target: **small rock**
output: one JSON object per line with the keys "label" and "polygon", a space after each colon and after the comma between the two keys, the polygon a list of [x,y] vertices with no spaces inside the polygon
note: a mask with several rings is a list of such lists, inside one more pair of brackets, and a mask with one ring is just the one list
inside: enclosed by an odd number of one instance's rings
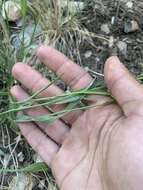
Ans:
{"label": "small rock", "polygon": [[108,24],[102,24],[101,27],[101,31],[105,33],[105,34],[109,34],[110,32],[110,30]]}
{"label": "small rock", "polygon": [[129,33],[134,32],[139,30],[139,25],[137,21],[133,20],[132,21],[126,22],[125,21],[124,27],[124,31],[125,33]]}
{"label": "small rock", "polygon": [[133,7],[133,2],[132,1],[128,1],[126,4],[126,6],[130,9],[134,8]]}
{"label": "small rock", "polygon": [[19,161],[19,162],[23,162],[24,160],[24,155],[21,151],[20,154],[19,152],[17,156]]}
{"label": "small rock", "polygon": [[19,4],[14,1],[10,0],[5,2],[4,2],[2,6],[2,15],[4,19],[8,19],[10,21],[14,21],[12,22],[19,20],[21,17],[21,9],[20,4]]}
{"label": "small rock", "polygon": [[112,16],[111,20],[111,24],[114,25],[115,23],[115,19],[116,21],[115,16]]}
{"label": "small rock", "polygon": [[96,57],[95,60],[96,63],[99,63],[100,62],[100,58],[98,57]]}
{"label": "small rock", "polygon": [[123,41],[119,41],[117,44],[117,46],[120,52],[125,56],[127,55],[127,43]]}
{"label": "small rock", "polygon": [[43,189],[45,186],[45,180],[40,180],[38,187],[41,189]]}
{"label": "small rock", "polygon": [[86,59],[90,58],[92,55],[92,51],[88,50],[90,51],[86,51],[84,55]]}

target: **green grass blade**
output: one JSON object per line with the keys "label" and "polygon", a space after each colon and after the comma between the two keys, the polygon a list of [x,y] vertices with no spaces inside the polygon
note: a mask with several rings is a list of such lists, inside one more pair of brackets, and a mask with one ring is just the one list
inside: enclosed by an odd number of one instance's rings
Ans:
{"label": "green grass blade", "polygon": [[111,94],[103,89],[103,90],[100,88],[98,88],[102,90],[98,91],[98,89],[94,88],[92,89],[86,89],[78,91],[73,92],[69,92],[58,96],[51,97],[40,99],[30,99],[29,97],[29,100],[12,104],[11,107],[13,107],[13,108],[4,112],[0,113],[0,116],[15,112],[22,111],[26,109],[30,109],[42,106],[50,106],[56,104],[60,104],[71,103],[77,101],[78,101],[89,95],[96,95],[111,96]]}
{"label": "green grass blade", "polygon": [[114,100],[107,102],[104,104],[97,105],[85,106],[77,108],[71,108],[70,110],[68,106],[68,109],[65,109],[61,111],[46,115],[45,115],[34,117],[26,115],[18,115],[15,121],[18,123],[25,122],[38,122],[51,123],[55,121],[65,115],[71,112],[81,110],[86,110],[92,108],[94,108],[107,105],[111,104],[115,102]]}
{"label": "green grass blade", "polygon": [[48,171],[49,170],[46,164],[42,162],[38,163],[35,163],[23,168],[17,169],[0,169],[0,173],[11,173],[20,172],[31,173],[35,173],[44,171]]}
{"label": "green grass blade", "polygon": [[36,92],[28,98],[21,103],[23,103],[31,100],[36,97],[48,88],[52,85],[57,82],[58,79],[59,81],[59,77],[57,77],[47,85],[38,91]]}
{"label": "green grass blade", "polygon": [[21,0],[20,2],[22,15],[24,19],[26,17],[27,9],[28,5],[27,7],[27,0]]}

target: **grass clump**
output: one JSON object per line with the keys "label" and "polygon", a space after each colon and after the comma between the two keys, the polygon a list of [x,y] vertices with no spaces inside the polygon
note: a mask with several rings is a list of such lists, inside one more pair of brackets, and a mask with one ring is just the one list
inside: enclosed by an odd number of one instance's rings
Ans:
{"label": "grass clump", "polygon": [[91,39],[90,35],[87,31],[85,27],[81,24],[80,15],[82,10],[80,10],[80,1],[73,4],[72,9],[71,6],[71,1],[67,0],[56,0],[45,1],[47,0],[41,1],[37,0],[32,4],[31,8],[32,7],[33,11],[39,15],[39,24],[41,25],[42,29],[41,35],[40,35],[42,39],[45,44],[51,45],[56,48],[63,53],[73,60],[75,60],[79,63],[81,64],[79,49],[80,46],[83,41],[86,40],[90,41]]}

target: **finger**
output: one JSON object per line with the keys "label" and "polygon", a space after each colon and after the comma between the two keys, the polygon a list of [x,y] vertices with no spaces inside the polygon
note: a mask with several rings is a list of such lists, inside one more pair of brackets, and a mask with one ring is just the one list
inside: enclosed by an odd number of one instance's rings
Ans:
{"label": "finger", "polygon": [[[56,142],[60,144],[62,143],[69,131],[69,129],[62,121],[58,120],[51,124],[49,124],[38,122],[36,123],[48,136]],[[14,86],[11,90],[11,94],[15,97],[17,101],[22,101],[28,98],[28,94],[19,86]],[[32,109],[28,109],[24,111],[26,115],[32,116],[47,115],[49,114],[48,110],[43,107],[39,107]]]}
{"label": "finger", "polygon": [[[21,63],[16,63],[18,64],[15,64],[12,70],[12,73],[16,80],[18,80],[21,84],[32,92],[36,92],[45,87],[45,86],[50,84],[50,81],[42,76],[40,73],[31,67],[25,64]],[[54,85],[50,85],[49,88],[44,90],[40,95],[43,97],[48,97],[57,95],[61,95],[63,92],[62,90],[55,85],[53,84]]]}
{"label": "finger", "polygon": [[115,98],[124,111],[127,116],[131,114],[135,109],[135,106],[136,108],[138,102],[141,101],[140,104],[143,100],[143,89],[142,87],[129,72],[119,60],[118,58],[113,56],[114,57],[110,57],[106,62],[105,67],[105,80],[109,89],[112,93]]}
{"label": "finger", "polygon": [[18,124],[19,127],[23,135],[27,140],[28,142],[36,152],[40,155],[44,162],[45,161],[49,166],[50,164],[54,158],[59,149],[58,145],[55,143],[40,131],[34,123],[30,122],[28,123],[22,123]]}
{"label": "finger", "polygon": [[[25,64],[21,63],[16,63],[13,68],[12,73],[15,79],[19,81],[24,87],[32,91],[32,92],[36,92],[43,88],[49,84],[50,84],[50,81],[42,76],[39,72],[35,70],[31,67]],[[53,84],[43,92],[40,95],[40,97],[48,97],[61,95],[63,92],[60,88]],[[77,119],[82,112],[80,111],[76,111],[78,112],[67,114],[66,116],[62,117],[63,120],[71,124]],[[54,105],[50,108],[52,108],[52,110],[56,112],[61,110],[64,109],[65,105]]]}
{"label": "finger", "polygon": [[47,65],[49,69],[50,69],[56,73],[62,80],[74,90],[78,90],[84,88],[85,88],[90,85],[93,80],[91,76],[89,75],[87,71],[82,68],[78,65],[74,63],[61,53],[58,51],[50,47],[45,46],[41,46],[37,51],[37,55],[41,61]]}

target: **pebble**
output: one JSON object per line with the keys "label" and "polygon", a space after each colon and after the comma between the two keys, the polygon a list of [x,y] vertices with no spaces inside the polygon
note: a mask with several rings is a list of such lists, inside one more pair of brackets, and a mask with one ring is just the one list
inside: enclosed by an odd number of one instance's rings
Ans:
{"label": "pebble", "polygon": [[40,180],[38,187],[41,189],[44,189],[45,187],[45,178],[44,180]]}
{"label": "pebble", "polygon": [[115,16],[112,16],[111,20],[111,24],[114,25],[115,23]]}
{"label": "pebble", "polygon": [[102,24],[101,27],[101,31],[105,33],[106,34],[110,34],[110,29],[108,25],[109,24]]}
{"label": "pebble", "polygon": [[92,51],[88,50],[90,51],[86,51],[84,55],[85,58],[87,59],[91,57],[92,55]]}
{"label": "pebble", "polygon": [[122,55],[126,56],[127,54],[127,43],[123,41],[119,41],[117,44],[117,46],[119,50],[122,54]]}
{"label": "pebble", "polygon": [[21,17],[21,9],[20,4],[15,2],[16,1],[9,0],[5,2],[4,2],[2,6],[2,15],[5,20],[8,19],[9,21],[13,21],[14,22],[20,19]]}
{"label": "pebble", "polygon": [[126,4],[126,6],[130,9],[134,8],[133,7],[133,2],[132,1],[128,1]]}
{"label": "pebble", "polygon": [[130,21],[126,22],[125,21],[124,27],[124,31],[125,33],[129,33],[134,32],[139,30],[139,25],[137,21],[133,20]]}
{"label": "pebble", "polygon": [[19,162],[23,162],[24,160],[24,155],[21,151],[20,154],[19,152],[17,156],[19,161]]}

